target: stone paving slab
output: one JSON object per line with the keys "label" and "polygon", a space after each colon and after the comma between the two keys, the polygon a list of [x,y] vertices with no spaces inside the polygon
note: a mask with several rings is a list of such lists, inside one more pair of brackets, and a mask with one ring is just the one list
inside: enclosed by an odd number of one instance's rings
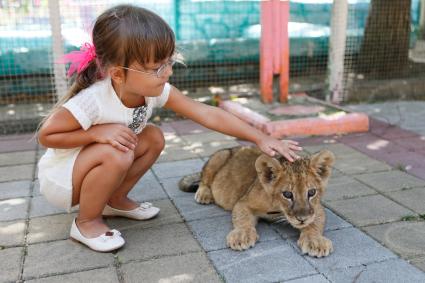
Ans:
{"label": "stone paving slab", "polygon": [[341,176],[339,177],[331,177],[328,183],[324,197],[321,199],[324,201],[340,200],[352,198],[362,196],[368,195],[377,194],[377,192],[364,184],[355,179],[351,176]]}
{"label": "stone paving slab", "polygon": [[122,234],[126,241],[126,245],[116,253],[120,262],[125,263],[131,260],[145,260],[158,257],[182,254],[202,251],[198,243],[193,238],[191,233],[186,225],[182,223],[175,223],[146,229],[136,228],[123,231]]}
{"label": "stone paving slab", "polygon": [[50,241],[65,240],[69,238],[69,234],[71,225],[74,218],[76,217],[76,213],[69,214],[67,213],[65,214],[61,214],[30,218],[27,239],[27,243],[31,244]]}
{"label": "stone paving slab", "polygon": [[291,247],[286,240],[280,239],[278,240],[257,243],[255,247],[243,252],[234,251],[230,249],[226,249],[209,252],[208,255],[219,272],[225,279],[227,283],[236,282],[276,282],[313,275],[318,273],[308,262]]}
{"label": "stone paving slab", "polygon": [[32,180],[33,178],[33,174],[35,165],[33,164],[24,164],[26,165],[22,165],[10,166],[0,167],[0,182],[18,181],[21,180]]}
{"label": "stone paving slab", "polygon": [[30,187],[32,182],[28,180],[27,180],[22,181],[6,182],[0,183],[0,200],[3,199],[25,197],[29,196],[30,192]]}
{"label": "stone paving slab", "polygon": [[408,258],[416,256],[425,256],[425,222],[408,221],[394,223],[374,226],[365,227],[364,230],[378,241],[386,246],[404,258]]}
{"label": "stone paving slab", "polygon": [[31,283],[55,283],[59,282],[74,283],[88,282],[95,283],[117,283],[119,282],[115,268],[111,267],[101,268],[91,270],[60,275],[24,281]]}
{"label": "stone paving slab", "polygon": [[25,219],[27,215],[29,200],[28,198],[16,198],[12,199],[2,200],[0,202],[0,221],[5,221],[16,220]]}
{"label": "stone paving slab", "polygon": [[214,153],[219,150],[224,149],[235,147],[241,145],[236,141],[210,141],[212,142],[197,143],[193,143],[187,147],[193,152],[202,157],[208,157],[212,155]]}
{"label": "stone paving slab", "polygon": [[397,191],[408,188],[421,187],[425,186],[425,181],[417,178],[406,173],[398,170],[392,170],[394,171],[365,174],[356,176],[356,179],[372,187],[381,192],[388,192]]}
{"label": "stone paving slab", "polygon": [[148,261],[138,262],[132,262],[122,265],[121,268],[125,282],[206,282],[210,283],[218,282],[222,282],[204,253],[197,252],[176,256],[164,257]]}
{"label": "stone paving slab", "polygon": [[416,188],[404,190],[396,192],[388,193],[388,196],[392,198],[392,199],[418,213],[419,214],[425,214],[425,187],[420,187],[422,188]]}
{"label": "stone paving slab", "polygon": [[35,150],[33,151],[23,151],[7,153],[1,153],[0,156],[0,166],[20,165],[23,164],[32,164],[35,162],[36,158],[36,152]]}
{"label": "stone paving slab", "polygon": [[425,256],[421,256],[423,257],[420,257],[412,259],[409,261],[410,263],[418,268],[423,271],[425,270]]}
{"label": "stone paving slab", "polygon": [[403,217],[407,215],[411,215],[413,212],[385,197],[381,195],[371,195],[373,196],[368,196],[344,200],[330,201],[326,202],[327,205],[350,222],[357,226],[361,226],[398,221]]}
{"label": "stone paving slab", "polygon": [[194,197],[194,193],[192,193],[184,192],[178,189],[178,182],[180,181],[181,177],[173,177],[169,178],[165,178],[160,180],[160,182],[167,194],[169,198],[174,199],[178,197],[187,197],[191,195]]}
{"label": "stone paving slab", "polygon": [[377,283],[399,282],[420,283],[425,282],[425,274],[421,271],[406,262],[406,261],[398,259],[393,259],[385,261],[371,264],[365,266],[358,266],[339,269],[325,272],[325,276],[333,282],[345,282],[368,283],[372,282]]}
{"label": "stone paving slab", "polygon": [[[308,256],[304,256],[306,260],[310,262],[316,269],[322,272],[353,266],[367,265],[372,263],[394,258],[398,258],[396,255],[356,228],[348,228],[339,230],[325,232],[324,235],[330,239],[333,243],[334,251],[330,256],[322,258],[315,258]],[[291,242],[295,247],[296,245],[297,238],[292,238]]]}
{"label": "stone paving slab", "polygon": [[18,280],[20,271],[20,266],[21,258],[23,254],[23,247],[17,247],[15,248],[11,248],[0,250],[0,258],[3,260],[0,260],[0,282],[14,282]]}
{"label": "stone paving slab", "polygon": [[167,196],[151,170],[149,170],[136,184],[129,194],[129,197],[140,202],[150,201],[154,200],[163,199],[167,198]]}
{"label": "stone paving slab", "polygon": [[20,221],[14,220],[16,221],[4,222],[0,222],[0,250],[5,247],[15,246],[22,245],[24,244],[25,228],[25,221],[23,220],[18,220]]}
{"label": "stone paving slab", "polygon": [[152,169],[154,173],[159,179],[166,178],[183,176],[201,171],[202,167],[205,162],[198,158],[197,159],[185,160],[181,161],[169,162],[154,164]]}
{"label": "stone paving slab", "polygon": [[194,194],[189,194],[185,197],[179,197],[173,199],[174,204],[177,208],[183,217],[186,221],[190,221],[200,219],[204,219],[213,217],[226,215],[230,215],[230,212],[226,211],[223,209],[213,204],[205,205],[197,203],[194,199]]}
{"label": "stone paving slab", "polygon": [[[231,219],[231,215],[225,215],[225,216],[210,218],[188,222],[188,226],[189,225],[195,237],[199,242],[204,250],[208,252],[227,248],[226,239],[227,234],[233,229],[233,227]],[[259,237],[259,242],[274,240],[279,239],[279,234],[274,231],[271,226],[265,223],[260,222],[256,227]]]}
{"label": "stone paving slab", "polygon": [[29,245],[27,249],[27,254],[24,266],[23,279],[31,279],[39,277],[88,270],[101,267],[113,266],[114,262],[114,256],[110,253],[95,253],[81,244],[70,240],[66,240],[62,241],[56,241]]}
{"label": "stone paving slab", "polygon": [[321,275],[314,275],[301,278],[287,281],[284,282],[291,283],[329,283],[329,280],[328,282],[327,278],[320,274]]}
{"label": "stone paving slab", "polygon": [[36,150],[37,146],[37,144],[36,140],[31,138],[34,135],[30,134],[32,135],[25,135],[13,136],[9,138],[8,137],[10,136],[2,137],[0,140],[0,152],[3,153],[9,152],[28,151]]}
{"label": "stone paving slab", "polygon": [[[55,206],[47,201],[47,200],[44,196],[40,195],[35,197],[31,198],[31,202],[30,215],[31,218],[58,214],[63,214],[61,213],[67,212],[62,208],[60,208]],[[72,209],[72,211],[77,211],[78,209],[77,207]]]}

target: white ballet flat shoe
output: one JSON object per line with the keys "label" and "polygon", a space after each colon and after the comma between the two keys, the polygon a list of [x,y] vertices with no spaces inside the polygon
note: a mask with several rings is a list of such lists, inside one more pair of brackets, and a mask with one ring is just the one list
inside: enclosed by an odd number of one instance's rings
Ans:
{"label": "white ballet flat shoe", "polygon": [[159,213],[160,209],[156,207],[152,206],[152,204],[148,202],[144,202],[140,204],[140,206],[132,210],[126,211],[128,210],[120,210],[112,207],[108,205],[106,205],[102,213],[102,215],[107,216],[119,216],[137,220],[146,220],[150,219],[154,217]]}
{"label": "white ballet flat shoe", "polygon": [[70,237],[75,240],[87,246],[91,249],[95,251],[103,252],[107,252],[115,250],[123,246],[125,243],[124,239],[121,237],[121,233],[117,230],[113,229],[95,238],[87,238],[82,235],[76,224],[76,220],[74,218],[71,228],[70,233]]}

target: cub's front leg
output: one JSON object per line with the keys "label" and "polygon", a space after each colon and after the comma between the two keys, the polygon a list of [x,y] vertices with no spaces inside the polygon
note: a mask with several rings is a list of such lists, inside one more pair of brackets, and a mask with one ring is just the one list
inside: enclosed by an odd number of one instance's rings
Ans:
{"label": "cub's front leg", "polygon": [[254,246],[259,237],[256,230],[255,226],[257,222],[257,218],[252,212],[247,205],[243,202],[237,202],[232,211],[232,220],[234,228],[227,236],[227,244],[231,249],[236,250],[244,250]]}
{"label": "cub's front leg", "polygon": [[301,233],[297,243],[303,254],[307,254],[314,257],[321,257],[328,256],[333,250],[333,246],[331,241],[327,238],[323,236],[323,232],[325,223],[325,213],[322,207],[317,213],[315,221],[311,224],[305,228],[301,229]]}

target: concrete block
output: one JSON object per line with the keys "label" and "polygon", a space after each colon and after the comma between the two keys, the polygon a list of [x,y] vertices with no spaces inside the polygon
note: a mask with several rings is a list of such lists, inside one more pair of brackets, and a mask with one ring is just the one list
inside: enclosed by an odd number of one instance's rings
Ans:
{"label": "concrete block", "polygon": [[425,255],[425,222],[409,221],[401,221],[403,222],[398,222],[366,227],[365,226],[365,231],[378,241],[393,251],[405,258],[416,256]]}
{"label": "concrete block", "polygon": [[205,254],[200,252],[190,253],[177,256],[164,257],[148,261],[138,262],[132,262],[125,264],[123,264],[121,268],[125,282],[209,282],[222,282],[214,269],[208,260]]}
{"label": "concrete block", "polygon": [[377,192],[355,179],[350,176],[339,176],[341,177],[330,178],[324,197],[322,198],[324,201],[341,200],[361,196],[375,194]]}
{"label": "concrete block", "polygon": [[34,164],[26,164],[24,165],[20,165],[10,166],[0,167],[0,182],[18,181],[21,180],[32,180],[33,176],[34,168]]}
{"label": "concrete block", "polygon": [[413,212],[401,206],[389,199],[381,195],[371,195],[373,196],[368,196],[344,200],[332,201],[327,202],[326,205],[336,211],[348,221],[358,226],[362,226],[397,221],[401,219],[404,216],[412,214]]}
{"label": "concrete block", "polygon": [[172,162],[160,163],[154,165],[153,170],[156,175],[159,179],[166,178],[182,176],[193,173],[200,172],[204,163],[201,159],[189,159],[191,160],[176,161]]}
{"label": "concrete block", "polygon": [[172,200],[180,213],[186,221],[190,221],[199,219],[203,219],[218,216],[226,215],[230,215],[230,212],[223,209],[214,204],[203,205],[196,202],[194,198],[194,194],[189,194],[184,197],[179,197]]}
{"label": "concrete block", "polygon": [[368,185],[381,192],[388,192],[397,191],[408,188],[419,187],[425,187],[425,181],[417,178],[406,173],[398,170],[392,170],[394,171],[386,172],[374,173],[359,175],[355,177],[355,178]]}
{"label": "concrete block", "polygon": [[163,225],[146,229],[136,228],[122,231],[122,234],[126,241],[126,245],[121,249],[117,253],[120,262],[126,263],[131,260],[143,260],[165,256],[202,251],[198,244],[193,238],[192,235],[187,226],[182,223],[175,223],[177,224]]}
{"label": "concrete block", "polygon": [[388,193],[388,196],[419,214],[425,214],[425,187],[420,187],[422,188],[416,188]]}
{"label": "concrete block", "polygon": [[0,203],[0,221],[6,221],[24,219],[26,218],[29,203],[29,199],[27,198],[12,198],[14,199],[1,200]]}
{"label": "concrete block", "polygon": [[111,267],[101,268],[87,271],[77,272],[72,273],[53,276],[30,280],[24,281],[31,283],[55,283],[59,282],[74,283],[88,282],[95,283],[117,283],[119,282],[117,274],[115,268]]}
{"label": "concrete block", "polygon": [[129,197],[132,199],[140,202],[149,201],[168,198],[161,186],[155,177],[150,169],[135,185],[131,191],[130,190]]}
{"label": "concrete block", "polygon": [[226,282],[277,282],[317,274],[316,270],[284,240],[280,240],[270,241],[259,243],[253,248],[241,252],[228,249],[210,252],[208,254],[216,268],[224,278]]}
{"label": "concrete block", "polygon": [[[356,266],[385,260],[398,257],[396,255],[362,232],[355,228],[347,228],[347,229],[325,232],[325,236],[330,239],[333,243],[334,250],[332,254],[323,258],[314,258],[306,255],[305,257],[318,271],[331,270],[342,268],[346,268],[350,266]],[[293,246],[296,246],[296,239],[292,239]]]}
{"label": "concrete block", "polygon": [[17,247],[15,248],[11,248],[0,250],[0,282],[17,282],[19,277],[20,271],[20,265],[21,259],[23,252],[23,247]]}
{"label": "concrete block", "polygon": [[0,200],[3,199],[25,197],[29,196],[30,191],[31,181],[27,180],[22,181],[6,182],[0,183]]}
{"label": "concrete block", "polygon": [[[226,239],[227,234],[233,229],[233,227],[230,214],[225,216],[217,217],[187,222],[192,231],[195,237],[200,243],[204,250],[209,251],[223,249],[227,248]],[[258,234],[260,238],[258,242],[268,241],[278,239],[281,237],[267,224],[263,222],[259,222],[256,228]]]}
{"label": "concrete block", "polygon": [[418,283],[425,282],[425,273],[419,270],[405,261],[400,259],[392,259],[386,261],[359,266],[336,269],[324,272],[325,276],[332,282],[347,282],[366,283],[373,282],[377,283],[400,282]]}
{"label": "concrete block", "polygon": [[71,214],[66,213],[64,214],[60,214],[41,217],[33,218],[29,219],[29,226],[27,238],[27,242],[30,244],[41,242],[61,240],[65,240],[69,238],[69,234],[71,225],[73,220],[76,216],[76,212]]}
{"label": "concrete block", "polygon": [[23,275],[24,279],[31,279],[43,276],[55,275],[61,273],[68,273],[75,272],[102,267],[111,266],[114,261],[113,254],[109,253],[104,253],[94,252],[82,244],[69,240],[65,240],[63,241],[59,241],[29,245],[25,262]]}
{"label": "concrete block", "polygon": [[16,221],[4,222],[0,222],[0,249],[4,247],[22,245],[24,244],[25,226],[25,220],[18,220]]}

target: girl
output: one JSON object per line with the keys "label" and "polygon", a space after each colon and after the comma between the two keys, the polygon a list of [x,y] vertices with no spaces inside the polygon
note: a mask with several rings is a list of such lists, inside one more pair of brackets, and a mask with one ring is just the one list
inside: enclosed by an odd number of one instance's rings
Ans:
{"label": "girl", "polygon": [[107,10],[97,18],[92,33],[93,45],[85,44],[80,52],[68,54],[68,59],[72,62],[69,72],[77,71],[76,79],[68,95],[60,101],[45,121],[39,131],[39,142],[48,149],[39,162],[40,190],[50,202],[68,210],[79,203],[79,213],[71,225],[70,237],[97,251],[112,251],[124,245],[124,240],[117,230],[112,230],[102,221],[102,215],[119,216],[140,220],[150,219],[159,213],[159,209],[148,203],[139,204],[128,198],[128,194],[135,184],[154,163],[164,147],[164,137],[159,128],[146,124],[154,107],[166,107],[211,129],[256,143],[261,150],[270,155],[280,153],[291,161],[298,157],[295,152],[302,149],[293,141],[280,141],[265,135],[225,111],[199,103],[185,96],[168,82],[175,59],[175,39],[173,31],[159,16],[143,8],[127,5],[120,5]]}

